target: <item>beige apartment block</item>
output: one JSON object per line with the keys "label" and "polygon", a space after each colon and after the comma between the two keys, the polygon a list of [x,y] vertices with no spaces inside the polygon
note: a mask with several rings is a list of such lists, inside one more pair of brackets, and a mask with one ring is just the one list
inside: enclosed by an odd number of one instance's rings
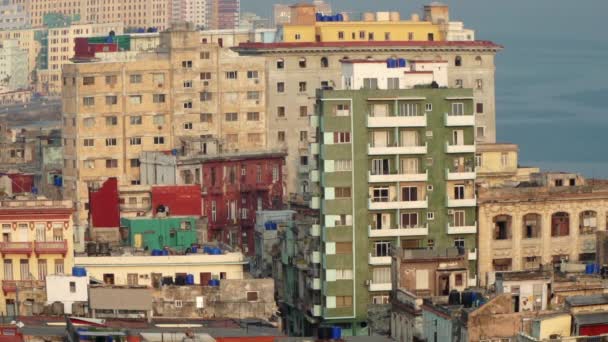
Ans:
{"label": "beige apartment block", "polygon": [[36,59],[39,53],[40,49],[40,42],[34,40],[36,29],[16,29],[14,30],[4,30],[0,31],[0,44],[7,40],[16,40],[19,46],[22,50],[26,51],[27,57],[27,65],[29,72],[30,70],[29,76],[30,82],[32,74],[31,71],[35,70],[36,66]]}
{"label": "beige apartment block", "polygon": [[[596,250],[596,231],[603,231],[607,230],[608,204],[608,186],[579,185],[580,177],[565,175],[569,177],[556,184],[520,187],[481,189],[478,194],[478,242],[478,266],[481,285],[488,285],[493,283],[495,271],[515,271],[537,269],[541,265],[553,264],[555,267],[562,260],[585,262],[594,262]],[[571,186],[569,180],[573,180]]]}
{"label": "beige apartment block", "polygon": [[121,21],[126,27],[157,27],[160,29],[164,29],[168,27],[169,12],[169,1],[165,0],[131,0],[127,1],[55,0],[31,0],[27,2],[29,12],[31,16],[31,22],[33,27],[39,27],[43,26],[43,20],[45,15],[49,13],[59,13],[68,16],[79,16],[81,23],[111,23]]}
{"label": "beige apartment block", "polygon": [[181,148],[181,137],[219,137],[222,151],[243,151],[263,149],[266,145],[266,126],[264,80],[264,60],[260,58],[244,58],[215,44],[200,44],[199,35],[189,24],[161,33],[160,45],[155,52],[145,53],[123,62],[96,62],[65,65],[63,71],[63,95],[64,180],[66,195],[76,201],[76,219],[79,225],[84,226],[87,220],[88,188],[96,186],[109,177],[118,177],[120,185],[136,185],[140,183],[139,158],[141,151],[168,151]]}

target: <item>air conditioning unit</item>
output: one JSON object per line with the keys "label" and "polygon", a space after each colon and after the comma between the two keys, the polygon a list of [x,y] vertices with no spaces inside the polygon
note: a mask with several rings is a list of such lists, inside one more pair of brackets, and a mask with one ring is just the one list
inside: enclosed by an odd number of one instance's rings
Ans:
{"label": "air conditioning unit", "polygon": [[454,210],[450,209],[448,211],[448,215],[453,215],[454,214]]}
{"label": "air conditioning unit", "polygon": [[370,281],[372,280],[365,280],[364,285],[366,286],[370,286],[372,282]]}
{"label": "air conditioning unit", "polygon": [[260,101],[258,100],[254,103],[257,105],[261,104],[260,103]]}
{"label": "air conditioning unit", "polygon": [[157,88],[162,88],[164,85],[161,83],[160,82],[157,86],[159,87]]}
{"label": "air conditioning unit", "polygon": [[259,80],[257,78],[254,82],[255,84],[259,84]]}

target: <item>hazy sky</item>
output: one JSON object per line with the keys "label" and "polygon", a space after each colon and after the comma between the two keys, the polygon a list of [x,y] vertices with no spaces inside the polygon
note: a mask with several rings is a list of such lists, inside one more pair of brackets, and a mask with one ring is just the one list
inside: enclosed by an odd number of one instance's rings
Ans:
{"label": "hazy sky", "polygon": [[[464,21],[467,28],[476,29],[476,39],[491,40],[506,47],[497,57],[496,93],[498,141],[511,142],[520,144],[520,163],[528,165],[538,165],[549,169],[582,172],[589,176],[600,176],[608,178],[608,154],[605,150],[608,144],[608,38],[602,25],[608,10],[608,0],[444,0],[450,7],[451,20]],[[422,6],[431,1],[411,0],[406,1],[384,0],[363,1],[357,0],[335,0],[329,2],[338,10],[348,10],[353,12],[398,10],[407,18],[411,12],[421,12]],[[274,0],[241,0],[242,11],[251,11],[269,17],[273,3],[292,3],[296,1]]]}

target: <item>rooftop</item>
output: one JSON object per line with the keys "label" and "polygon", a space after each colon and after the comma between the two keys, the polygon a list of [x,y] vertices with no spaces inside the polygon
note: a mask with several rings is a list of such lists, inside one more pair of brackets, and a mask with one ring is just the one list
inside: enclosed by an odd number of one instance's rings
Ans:
{"label": "rooftop", "polygon": [[365,47],[376,48],[387,47],[401,47],[405,48],[410,47],[414,48],[421,47],[442,47],[465,48],[478,48],[500,50],[504,47],[489,41],[483,41],[478,41],[355,41],[333,42],[277,42],[271,43],[251,42],[241,43],[234,49],[241,50],[259,50],[289,48],[332,48]]}
{"label": "rooftop", "polygon": [[604,324],[608,323],[608,312],[598,312],[600,313],[584,314],[574,315],[574,320],[577,325],[585,325]]}
{"label": "rooftop", "polygon": [[504,281],[511,281],[534,280],[548,280],[552,278],[552,273],[548,270],[527,270],[525,271],[519,271],[497,272],[496,275],[496,280],[501,279]]}
{"label": "rooftop", "polygon": [[566,303],[570,306],[574,307],[579,306],[602,305],[608,304],[608,294],[594,294],[596,295],[578,296],[574,296],[566,298]]}

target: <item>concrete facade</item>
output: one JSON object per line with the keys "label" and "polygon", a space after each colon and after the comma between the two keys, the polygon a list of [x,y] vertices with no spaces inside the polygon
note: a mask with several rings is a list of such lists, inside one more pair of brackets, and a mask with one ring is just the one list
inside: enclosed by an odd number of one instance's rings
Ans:
{"label": "concrete facade", "polygon": [[88,302],[88,295],[89,277],[80,277],[65,275],[47,275],[45,283],[46,289],[46,305],[52,304],[55,302],[61,302],[64,306],[63,312],[67,314],[72,314],[73,303],[79,303]]}
{"label": "concrete facade", "polygon": [[172,30],[161,33],[161,44],[156,52],[143,54],[135,61],[120,63],[92,63],[74,64],[64,67],[63,79],[66,84],[63,94],[63,134],[66,141],[64,170],[66,195],[76,200],[78,213],[77,222],[82,225],[86,222],[86,198],[89,185],[109,177],[118,177],[120,185],[138,184],[140,180],[139,159],[142,151],[168,151],[182,147],[178,137],[209,135],[221,138],[223,152],[261,149],[266,145],[265,131],[266,117],[264,110],[265,97],[263,60],[256,58],[242,58],[213,44],[199,45],[198,33],[188,26],[179,26]]}
{"label": "concrete facade", "polygon": [[30,26],[30,20],[29,15],[26,10],[26,6],[23,4],[9,3],[6,1],[2,1],[4,2],[0,2],[0,30],[8,30],[24,28]]}
{"label": "concrete facade", "polygon": [[572,261],[595,262],[596,242],[595,231],[606,230],[608,198],[608,191],[603,186],[570,186],[565,183],[560,187],[552,186],[548,187],[536,186],[512,188],[481,189],[478,194],[479,212],[479,259],[478,259],[480,283],[484,285],[493,283],[493,275],[495,271],[517,271],[537,268],[541,265],[551,264],[558,265],[562,259]]}
{"label": "concrete facade", "polygon": [[279,253],[280,247],[279,248],[278,230],[283,225],[289,225],[294,219],[295,211],[291,210],[265,210],[256,212],[255,225],[255,257],[251,263],[251,272],[258,277],[272,277],[272,266],[273,258]]}
{"label": "concrete facade", "polygon": [[20,89],[24,89],[29,87],[28,74],[29,76],[28,64],[23,62],[27,59],[27,52],[21,49],[18,40],[3,40],[0,45],[0,93],[11,92]]}
{"label": "concrete facade", "polygon": [[477,176],[476,182],[484,187],[493,187],[508,184],[516,184],[520,182],[527,182],[531,180],[531,175],[540,172],[540,169],[535,167],[521,167],[518,163],[518,155],[519,149],[517,145],[513,144],[495,143],[497,144],[479,143],[477,147],[475,159],[475,168]]}

